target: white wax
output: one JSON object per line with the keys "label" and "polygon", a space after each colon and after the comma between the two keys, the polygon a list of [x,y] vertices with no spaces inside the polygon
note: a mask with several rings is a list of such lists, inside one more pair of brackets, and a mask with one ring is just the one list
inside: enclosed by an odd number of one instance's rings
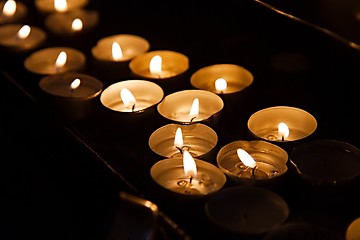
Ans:
{"label": "white wax", "polygon": [[19,30],[25,25],[17,24],[6,24],[8,25],[0,26],[0,45],[10,48],[22,49],[26,50],[27,49],[31,49],[36,47],[43,43],[46,39],[47,35],[43,30],[39,28],[34,26],[30,26],[31,31],[29,35],[25,38],[19,38],[18,35]]}

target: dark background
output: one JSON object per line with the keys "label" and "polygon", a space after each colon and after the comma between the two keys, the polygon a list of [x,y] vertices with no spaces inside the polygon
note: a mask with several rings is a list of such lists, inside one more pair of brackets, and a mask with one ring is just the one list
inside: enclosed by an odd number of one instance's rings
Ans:
{"label": "dark background", "polygon": [[[43,47],[65,45],[79,48],[91,58],[90,49],[98,39],[113,34],[128,33],[142,36],[150,42],[152,50],[169,50],[178,51],[188,56],[190,60],[189,73],[211,64],[232,63],[240,65],[251,71],[254,76],[253,92],[242,115],[237,117],[243,121],[233,126],[238,133],[232,133],[230,138],[220,140],[224,143],[244,137],[245,120],[255,111],[267,107],[279,105],[288,105],[301,108],[313,114],[318,122],[318,128],[313,137],[342,140],[359,148],[359,53],[357,47],[358,39],[357,31],[359,22],[356,17],[358,6],[353,2],[320,1],[300,1],[296,4],[285,1],[267,1],[280,9],[300,18],[296,19],[278,13],[254,1],[189,2],[161,3],[146,1],[92,1],[86,8],[99,10],[100,16],[99,26],[92,32],[79,38],[69,39],[49,34],[49,38]],[[122,182],[117,174],[72,135],[72,127],[68,128],[38,101],[36,86],[34,79],[23,73],[22,61],[29,53],[11,55],[1,52],[1,74],[0,79],[1,99],[0,130],[2,154],[0,164],[1,187],[0,198],[0,239],[21,239],[25,238],[48,239],[103,239],[109,229],[112,214],[120,191],[136,192],[132,187]],[[29,17],[23,21],[43,27],[43,16],[37,13],[31,1],[24,1],[30,8]],[[359,209],[355,209],[336,228],[341,235],[352,218],[360,216]],[[153,200],[158,199],[144,190],[145,186],[140,186],[137,190]],[[199,235],[185,224],[194,239]],[[85,71],[92,72],[90,67]]]}

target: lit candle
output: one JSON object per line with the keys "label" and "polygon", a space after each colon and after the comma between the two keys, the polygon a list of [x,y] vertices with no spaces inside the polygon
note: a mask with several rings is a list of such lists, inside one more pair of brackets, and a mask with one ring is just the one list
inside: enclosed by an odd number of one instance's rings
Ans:
{"label": "lit candle", "polygon": [[348,226],[346,230],[345,236],[345,240],[356,240],[360,239],[360,217],[358,218],[353,220]]}
{"label": "lit candle", "polygon": [[293,149],[290,155],[290,161],[296,170],[297,173],[307,182],[315,186],[339,186],[350,183],[352,181],[360,175],[360,150],[351,144],[345,142],[334,140],[317,139],[299,144]]}
{"label": "lit candle", "polygon": [[168,124],[160,128],[155,131],[150,135],[148,143],[153,152],[157,153],[161,156],[168,158],[177,157],[181,157],[184,150],[187,150],[192,156],[197,157],[201,157],[203,160],[205,155],[210,152],[216,146],[218,139],[216,132],[208,126],[200,123],[188,125],[176,124]]}
{"label": "lit candle", "polygon": [[163,97],[163,91],[160,86],[156,84],[149,81],[143,80],[125,80],[112,84],[105,89],[100,96],[100,100],[104,107],[116,112],[129,113],[140,113],[152,107],[153,107],[161,101]]}
{"label": "lit candle", "polygon": [[47,35],[44,31],[37,27],[27,25],[13,24],[7,24],[0,27],[0,45],[12,50],[19,51],[33,49],[43,44],[47,37]]}
{"label": "lit candle", "polygon": [[86,58],[84,54],[76,49],[64,47],[52,47],[46,48],[33,53],[25,59],[24,64],[25,68],[29,71],[38,74],[47,75],[63,73],[68,72],[74,72],[80,70],[85,66]]}
{"label": "lit candle", "polygon": [[92,76],[85,74],[73,72],[67,73],[44,76],[39,82],[40,89],[46,94],[45,98],[50,101],[46,101],[53,110],[57,112],[60,116],[64,117],[69,120],[79,120],[84,119],[92,113],[95,102],[95,98],[100,95],[103,88],[102,82]]}
{"label": "lit candle", "polygon": [[271,142],[278,145],[283,148],[284,148],[289,154],[296,145],[312,135],[315,131],[317,127],[317,122],[314,116],[303,110],[298,108],[286,106],[274,106],[276,107],[271,107],[260,110],[252,114],[248,120],[247,124],[249,133],[253,137]]}
{"label": "lit candle", "polygon": [[81,33],[87,32],[96,27],[98,23],[99,15],[97,11],[91,10],[86,10],[80,9],[82,10],[78,10],[67,12],[60,12],[52,13],[48,15],[45,21],[45,27],[53,33],[60,36],[65,36],[77,35]]}
{"label": "lit candle", "polygon": [[208,199],[205,205],[205,212],[210,221],[220,228],[230,232],[245,236],[250,239],[265,233],[282,225],[287,219],[289,215],[289,206],[283,198],[277,194],[269,190],[260,187],[242,186],[237,186],[220,190]]}
{"label": "lit candle", "polygon": [[190,79],[191,85],[196,88],[204,90],[211,91],[218,94],[230,94],[242,91],[250,86],[253,82],[253,75],[246,69],[240,66],[232,64],[217,64],[202,68],[193,73]]}
{"label": "lit candle", "polygon": [[307,137],[315,131],[317,127],[317,122],[315,118],[309,113],[301,109],[293,107],[283,106],[277,106],[275,107],[270,107],[256,112],[250,116],[247,123],[248,127],[252,134],[262,139],[275,142],[290,141],[294,141],[302,139]]}
{"label": "lit candle", "polygon": [[184,91],[179,91],[166,96],[161,103],[157,107],[159,113],[164,117],[170,120],[184,124],[189,124],[202,121],[216,121],[224,105],[222,99],[217,95],[211,92],[203,90],[182,90]]}
{"label": "lit candle", "polygon": [[177,52],[162,50],[164,51],[153,51],[141,54],[131,60],[129,64],[130,69],[135,76],[143,77],[149,79],[162,79],[171,78],[179,75],[187,71],[189,67],[189,59],[183,54]]}
{"label": "lit candle", "polygon": [[215,192],[222,188],[226,182],[226,178],[220,169],[210,163],[198,159],[194,159],[186,149],[183,154],[182,158],[172,158],[159,161],[152,166],[151,171],[151,175],[154,181],[158,183],[162,187],[172,192],[183,195],[192,196],[204,196]]}
{"label": "lit candle", "polygon": [[1,9],[0,18],[0,24],[16,23],[25,18],[28,12],[27,6],[22,3],[23,2],[19,2],[12,0],[8,0],[6,1],[1,1],[0,4],[0,11]]}
{"label": "lit candle", "polygon": [[69,12],[81,9],[85,7],[88,3],[90,1],[86,0],[35,0],[35,5],[37,9],[41,12],[46,14],[50,13],[59,12]]}
{"label": "lit candle", "polygon": [[286,164],[288,159],[288,155],[286,151],[274,144],[261,140],[254,140],[252,141],[234,141],[222,147],[216,157],[219,168],[224,171],[224,173],[236,182],[247,183],[253,184],[262,182],[263,183],[271,179],[277,179],[285,173],[286,173],[288,169]]}
{"label": "lit candle", "polygon": [[119,35],[114,35],[103,38],[98,41],[96,45],[91,50],[93,56],[97,59],[102,61],[119,62],[128,61],[136,56],[145,52],[149,50],[150,46],[149,42],[145,39],[139,36],[128,34],[117,34]]}

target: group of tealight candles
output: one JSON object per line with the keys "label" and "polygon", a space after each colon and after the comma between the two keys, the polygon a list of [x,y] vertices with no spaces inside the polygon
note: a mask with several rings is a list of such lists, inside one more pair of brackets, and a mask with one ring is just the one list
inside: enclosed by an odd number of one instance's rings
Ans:
{"label": "group of tealight candles", "polygon": [[[135,78],[113,83],[103,90],[104,84],[96,78],[81,72],[86,62],[85,54],[76,49],[67,47],[49,47],[32,53],[24,60],[24,67],[30,72],[43,76],[39,82],[39,86],[43,91],[56,98],[68,102],[82,118],[86,116],[86,104],[98,97],[105,108],[119,114],[144,114],[149,109],[155,107],[160,115],[173,122],[154,131],[149,138],[149,145],[152,151],[165,158],[155,163],[151,169],[151,176],[158,184],[166,189],[181,195],[204,196],[218,191],[223,188],[227,179],[247,185],[252,182],[278,179],[288,171],[288,153],[291,152],[290,161],[297,171],[305,180],[315,184],[331,184],[336,185],[357,178],[360,173],[360,150],[350,144],[334,140],[316,140],[296,145],[294,144],[314,133],[317,127],[317,121],[311,114],[301,109],[289,106],[274,106],[255,112],[248,120],[247,125],[250,132],[255,136],[257,140],[247,141],[241,140],[229,143],[221,148],[216,157],[217,166],[201,159],[217,145],[218,139],[216,132],[210,127],[224,107],[223,96],[239,94],[253,83],[253,76],[246,68],[233,64],[219,64],[208,66],[198,70],[191,75],[190,82],[194,89],[178,90],[165,95],[163,89],[158,83],[165,84],[181,77],[189,68],[189,59],[181,53],[166,50],[150,51],[150,43],[142,37],[128,34],[120,34],[101,38],[91,50],[91,54],[96,60],[105,64],[126,64]],[[282,222],[287,218],[289,211],[286,204],[277,204],[281,199],[273,193],[263,190],[253,193],[250,187],[242,190],[224,192],[223,197],[213,198],[207,205],[209,217],[225,228],[229,228],[226,219],[222,219],[217,206],[236,199],[239,209],[230,214],[243,215],[241,205],[247,205],[247,215],[256,214],[259,218],[262,213],[254,204],[269,205],[265,208],[274,213],[262,217],[270,222],[263,228],[248,228],[251,224],[243,222],[236,225],[236,231],[255,233],[261,233]],[[57,34],[70,35],[75,32],[88,31],[97,24],[98,18],[96,11],[85,10],[88,1],[44,0],[36,0],[35,5],[42,14],[46,14],[46,26]],[[0,3],[0,46],[11,49],[30,51],[39,47],[46,39],[46,32],[35,26],[18,24],[27,14],[26,5],[12,0]],[[347,230],[347,239],[354,239],[360,236],[360,222],[357,218]],[[258,194],[263,201],[251,202],[245,195]],[[343,164],[338,164],[340,158]]]}

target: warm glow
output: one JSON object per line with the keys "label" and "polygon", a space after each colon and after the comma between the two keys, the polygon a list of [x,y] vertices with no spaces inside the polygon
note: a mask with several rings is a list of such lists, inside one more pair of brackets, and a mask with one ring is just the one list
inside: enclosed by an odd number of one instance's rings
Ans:
{"label": "warm glow", "polygon": [[124,88],[122,89],[121,90],[120,95],[121,99],[126,107],[132,107],[134,106],[136,102],[135,98],[129,89],[125,88]]}
{"label": "warm glow", "polygon": [[8,0],[4,5],[3,10],[3,14],[6,16],[13,16],[15,14],[16,10],[16,2],[13,0]]}
{"label": "warm glow", "polygon": [[196,177],[197,173],[197,169],[196,164],[193,158],[190,153],[186,150],[185,150],[183,155],[183,159],[184,169],[185,176],[194,177]]}
{"label": "warm glow", "polygon": [[215,82],[215,86],[216,90],[221,92],[225,90],[226,90],[227,86],[227,83],[225,79],[221,78],[217,79]]}
{"label": "warm glow", "polygon": [[56,11],[61,12],[66,12],[68,8],[67,1],[65,0],[54,0],[54,7]]}
{"label": "warm glow", "polygon": [[151,73],[154,74],[158,74],[162,72],[162,60],[161,56],[157,55],[155,56],[151,59],[149,68]]}
{"label": "warm glow", "polygon": [[71,27],[73,31],[78,31],[82,30],[83,26],[83,25],[82,21],[78,18],[77,18],[73,20],[72,25]]}
{"label": "warm glow", "polygon": [[72,90],[73,90],[79,87],[81,82],[80,79],[76,78],[71,84],[70,86]]}
{"label": "warm glow", "polygon": [[67,56],[66,52],[62,51],[58,56],[55,63],[56,68],[60,68],[64,66],[65,65],[67,60]]}
{"label": "warm glow", "polygon": [[237,149],[237,154],[239,158],[242,162],[244,165],[249,167],[254,168],[256,167],[256,163],[250,154],[245,151],[246,150],[241,149]]}
{"label": "warm glow", "polygon": [[112,45],[112,54],[113,60],[118,61],[122,59],[123,58],[123,54],[120,46],[117,42],[114,42]]}
{"label": "warm glow", "polygon": [[174,142],[174,146],[180,148],[180,150],[183,146],[183,140],[182,131],[180,127],[178,127],[176,131]]}
{"label": "warm glow", "polygon": [[195,98],[190,109],[189,116],[192,118],[197,117],[199,113],[199,99],[197,98]]}
{"label": "warm glow", "polygon": [[278,128],[279,138],[283,140],[286,140],[289,135],[289,129],[287,125],[284,123],[282,122],[278,124]]}
{"label": "warm glow", "polygon": [[28,25],[24,25],[18,32],[17,35],[19,39],[24,39],[28,37],[30,33],[31,29]]}

